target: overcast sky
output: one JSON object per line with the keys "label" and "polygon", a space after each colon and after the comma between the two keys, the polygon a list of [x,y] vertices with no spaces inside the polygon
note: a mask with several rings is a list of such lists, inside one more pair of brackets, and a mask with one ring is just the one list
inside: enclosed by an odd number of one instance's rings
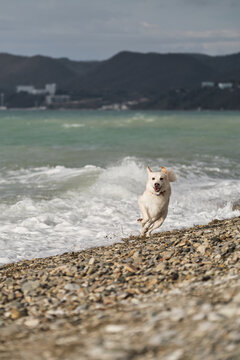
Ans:
{"label": "overcast sky", "polygon": [[0,0],[0,52],[6,52],[22,55],[34,55],[39,54],[57,57],[67,57],[78,60],[106,59],[120,51],[125,50],[144,52],[195,52],[213,55],[218,54],[228,54],[240,51],[240,0]]}

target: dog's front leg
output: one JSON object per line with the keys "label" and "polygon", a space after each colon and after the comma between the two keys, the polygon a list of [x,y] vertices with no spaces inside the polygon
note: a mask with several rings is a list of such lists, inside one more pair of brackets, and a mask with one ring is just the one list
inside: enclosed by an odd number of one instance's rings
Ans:
{"label": "dog's front leg", "polygon": [[146,209],[144,204],[140,201],[142,200],[140,198],[138,203],[139,203],[140,212],[141,210],[142,219],[138,219],[141,221],[142,228],[144,227],[149,220],[149,215],[147,209]]}
{"label": "dog's front leg", "polygon": [[153,223],[150,225],[152,225],[148,231],[147,230],[146,236],[149,237],[150,237],[151,234],[153,230],[157,229],[159,227],[163,224],[165,218],[163,217],[160,218]]}
{"label": "dog's front leg", "polygon": [[142,224],[141,236],[143,236],[148,232],[149,228],[150,227],[152,223],[150,219],[149,219],[144,223],[146,224]]}

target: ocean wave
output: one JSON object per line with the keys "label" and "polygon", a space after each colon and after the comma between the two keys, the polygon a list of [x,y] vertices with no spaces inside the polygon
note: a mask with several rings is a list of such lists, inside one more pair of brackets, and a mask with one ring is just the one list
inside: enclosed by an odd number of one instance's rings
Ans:
{"label": "ocean wave", "polygon": [[64,123],[63,125],[62,123],[62,127],[67,129],[72,128],[78,128],[85,127],[85,124],[81,123],[71,123],[73,124],[68,123]]}
{"label": "ocean wave", "polygon": [[[1,173],[6,182],[4,191],[16,192],[19,187],[22,191],[15,200],[0,202],[0,233],[1,263],[36,257],[48,256],[67,251],[75,251],[94,246],[111,244],[126,236],[139,234],[139,225],[136,220],[139,216],[137,200],[139,195],[143,192],[147,176],[146,169],[147,161],[134,157],[126,157],[121,161],[111,164],[105,168],[89,165],[79,168],[67,168],[63,166],[34,168],[5,171]],[[205,224],[214,218],[220,219],[240,215],[240,211],[232,210],[233,202],[240,197],[240,181],[236,179],[212,176],[208,174],[219,172],[210,164],[208,169],[199,167],[198,164],[181,165],[167,163],[162,159],[158,159],[149,163],[156,171],[161,164],[171,167],[178,174],[178,181],[172,184],[172,195],[170,203],[168,216],[161,230],[169,230],[199,224]],[[47,190],[49,195],[44,196]]]}

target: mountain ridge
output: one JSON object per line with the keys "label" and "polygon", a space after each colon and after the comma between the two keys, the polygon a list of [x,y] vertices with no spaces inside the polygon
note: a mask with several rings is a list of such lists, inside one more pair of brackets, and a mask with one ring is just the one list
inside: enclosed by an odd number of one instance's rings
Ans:
{"label": "mountain ridge", "polygon": [[71,87],[77,92],[86,90],[90,91],[94,88],[94,92],[105,93],[113,90],[116,92],[126,92],[128,96],[132,94],[147,95],[158,92],[159,93],[176,88],[186,88],[190,89],[195,87],[200,86],[201,82],[206,80],[213,81],[226,81],[231,79],[240,81],[240,54],[235,54],[224,57],[220,56],[216,57],[206,55],[206,56],[200,59],[199,55],[192,55],[181,53],[160,54],[156,53],[149,53],[145,54],[130,52],[120,52],[104,62],[99,67],[83,77],[74,80]]}
{"label": "mountain ridge", "polygon": [[56,58],[40,55],[31,56],[15,55],[7,53],[0,53],[0,92],[14,93],[17,85],[32,85],[36,87],[42,87],[47,83],[56,83],[59,91],[68,93],[75,98],[93,97],[98,96],[111,99],[131,99],[162,94],[173,89],[193,89],[201,86],[201,81],[212,81],[216,82],[231,81],[240,82],[240,53],[213,56],[204,54],[190,53],[142,53],[130,51],[122,51],[105,60],[97,61],[79,61],[66,58]]}

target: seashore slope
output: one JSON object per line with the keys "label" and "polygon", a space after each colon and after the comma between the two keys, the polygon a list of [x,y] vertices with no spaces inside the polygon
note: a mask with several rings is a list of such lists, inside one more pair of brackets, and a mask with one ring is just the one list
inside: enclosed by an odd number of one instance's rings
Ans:
{"label": "seashore slope", "polygon": [[70,360],[107,359],[118,360],[135,359],[192,360],[197,359],[220,360],[226,359],[237,360],[240,356],[240,217],[223,220],[214,220],[208,224],[185,229],[153,234],[150,239],[131,237],[111,246],[94,248],[79,252],[64,254],[42,259],[36,259],[5,265],[0,268],[0,360],[52,360],[59,359]]}

